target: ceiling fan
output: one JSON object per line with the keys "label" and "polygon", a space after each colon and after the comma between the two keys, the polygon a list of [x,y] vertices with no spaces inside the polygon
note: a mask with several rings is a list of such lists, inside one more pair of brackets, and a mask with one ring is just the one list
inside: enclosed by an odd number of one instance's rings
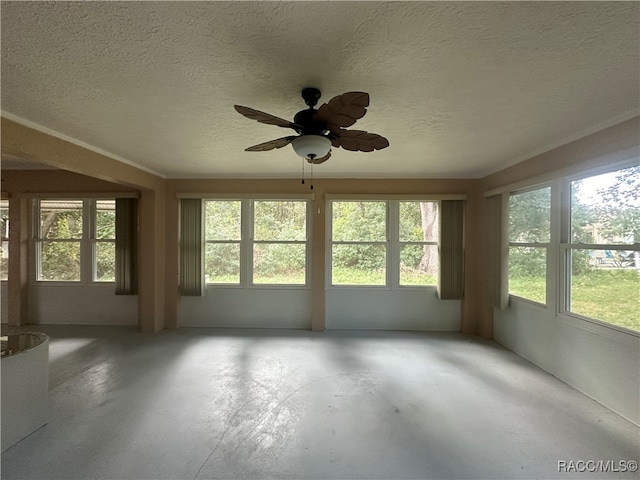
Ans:
{"label": "ceiling fan", "polygon": [[291,144],[297,154],[313,164],[321,164],[331,157],[331,147],[340,147],[346,150],[369,152],[389,147],[389,141],[380,135],[360,130],[349,130],[345,128],[352,125],[366,114],[366,108],[369,104],[369,94],[364,92],[348,92],[333,98],[328,102],[321,105],[318,109],[314,109],[321,95],[320,90],[311,87],[302,89],[301,95],[309,108],[296,113],[293,122],[247,107],[235,105],[236,111],[248,118],[267,124],[295,130],[299,135],[288,136],[262,143],[246,148],[245,151],[267,151]]}

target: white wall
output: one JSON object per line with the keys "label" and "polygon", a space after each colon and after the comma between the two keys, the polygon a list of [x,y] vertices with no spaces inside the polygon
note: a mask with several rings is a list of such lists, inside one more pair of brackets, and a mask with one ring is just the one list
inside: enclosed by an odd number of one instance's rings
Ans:
{"label": "white wall", "polygon": [[138,297],[134,295],[128,296],[114,295],[115,288],[113,284],[84,286],[80,285],[53,285],[39,284],[31,287],[29,293],[29,304],[28,309],[29,323],[44,324],[119,325],[138,325]]}
{"label": "white wall", "polygon": [[228,287],[212,286],[206,288],[204,297],[182,297],[180,311],[180,326],[187,327],[227,327],[311,329],[311,290],[306,288],[258,287],[245,288],[241,287]]}
{"label": "white wall", "polygon": [[512,298],[509,309],[494,311],[494,337],[496,341],[525,358],[639,426],[640,424],[640,338],[589,322],[567,316],[556,316],[545,308]]}
{"label": "white wall", "polygon": [[435,286],[424,289],[405,289],[387,290],[389,289],[339,287],[328,290],[326,294],[326,329],[361,329],[406,330],[461,331],[461,301],[457,300],[442,301],[437,298]]}

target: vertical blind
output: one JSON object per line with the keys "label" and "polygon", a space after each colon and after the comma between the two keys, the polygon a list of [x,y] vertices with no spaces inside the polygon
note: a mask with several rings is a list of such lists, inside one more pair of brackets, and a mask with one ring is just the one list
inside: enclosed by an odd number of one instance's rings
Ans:
{"label": "vertical blind", "polygon": [[203,242],[202,199],[181,199],[180,205],[180,293],[184,296],[201,296],[203,292],[202,269],[203,271],[203,258],[202,250]]}
{"label": "vertical blind", "polygon": [[463,247],[464,235],[464,200],[442,200],[441,205],[440,255],[440,271],[438,289],[439,298],[449,300],[463,298],[464,288],[464,251]]}
{"label": "vertical blind", "polygon": [[503,216],[506,212],[503,203],[502,195],[499,194],[486,198],[485,202],[486,212],[485,220],[486,242],[486,249],[485,256],[487,263],[486,287],[487,303],[491,306],[503,309],[507,307],[508,301],[508,292],[506,286],[506,282],[508,259],[508,243],[505,238],[508,230],[503,228]]}
{"label": "vertical blind", "polygon": [[115,213],[116,217],[115,222],[116,235],[115,242],[115,271],[116,295],[133,295],[137,294],[138,281],[137,266],[138,207],[136,198],[116,198]]}

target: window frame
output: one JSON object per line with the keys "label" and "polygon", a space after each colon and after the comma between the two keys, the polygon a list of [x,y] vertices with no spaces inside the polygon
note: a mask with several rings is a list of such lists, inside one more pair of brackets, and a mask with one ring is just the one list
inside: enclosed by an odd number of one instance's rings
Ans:
{"label": "window frame", "polygon": [[[426,285],[400,285],[400,253],[402,245],[430,245],[435,244],[440,254],[440,238],[435,242],[415,242],[399,240],[400,231],[399,204],[403,202],[432,202],[438,204],[438,220],[440,224],[441,206],[441,201],[447,199],[466,199],[466,196],[454,195],[437,196],[405,195],[335,195],[327,194],[325,198],[326,221],[325,232],[325,243],[327,247],[325,254],[325,280],[326,290],[368,290],[403,291],[416,290],[437,292],[437,283]],[[348,244],[385,245],[386,250],[385,267],[385,285],[351,284],[333,284],[333,244]],[[386,241],[333,241],[333,202],[367,202],[386,202]]]}
{"label": "window frame", "polygon": [[[115,234],[113,239],[96,239],[97,217],[96,201],[115,200],[115,196],[95,197],[75,197],[71,195],[57,196],[59,195],[44,195],[32,198],[31,208],[32,216],[30,238],[31,249],[33,261],[30,276],[32,285],[45,286],[97,286],[114,287],[115,279],[107,281],[101,280],[96,280],[97,274],[97,243],[115,243]],[[82,202],[82,235],[77,239],[62,239],[48,240],[40,237],[41,219],[41,201],[76,202]],[[47,280],[41,278],[41,265],[42,245],[53,242],[66,243],[78,243],[80,248],[80,278],[76,280]]]}
{"label": "window frame", "polygon": [[[223,288],[242,289],[310,289],[312,244],[312,225],[313,221],[312,208],[312,196],[264,195],[235,195],[233,196],[207,196],[201,199],[204,203],[212,201],[240,201],[240,241],[216,240],[209,241],[206,237],[206,205],[203,205],[203,263],[206,256],[206,244],[211,243],[238,243],[240,248],[239,263],[239,283],[228,283],[206,282],[205,272],[203,268],[204,289],[219,289]],[[253,257],[254,245],[261,244],[300,244],[305,245],[305,268],[304,283],[298,284],[292,284],[284,283],[280,284],[260,283],[254,283],[254,270]],[[305,240],[254,240],[254,208],[255,202],[262,201],[305,202]]]}
{"label": "window frame", "polygon": [[559,225],[560,237],[557,250],[558,254],[559,283],[557,313],[558,318],[571,323],[580,322],[581,326],[585,326],[589,329],[594,330],[590,326],[604,327],[611,330],[640,337],[640,332],[632,329],[603,320],[587,316],[570,310],[571,302],[571,287],[572,275],[571,254],[572,250],[597,250],[640,251],[640,243],[590,243],[574,242],[572,236],[572,201],[571,194],[572,182],[581,180],[634,167],[640,165],[636,162],[626,162],[588,170],[576,174],[565,176],[558,181],[562,194],[563,214]]}
{"label": "window frame", "polygon": [[[546,185],[551,185],[551,247],[548,252],[547,281],[547,306],[518,296],[508,295],[509,307],[514,303],[527,304],[534,308],[545,308],[555,320],[585,330],[621,341],[630,341],[640,336],[640,332],[601,320],[567,311],[567,293],[569,286],[567,251],[571,248],[571,218],[570,214],[571,182],[577,180],[638,166],[639,164],[637,153],[633,151],[633,156],[623,160],[585,169],[576,168],[569,171],[554,172],[540,175],[529,180],[521,181],[485,191],[485,198],[501,194],[503,201],[503,205],[507,205],[510,192],[530,190]],[[508,210],[504,209],[502,219],[503,234],[508,231],[509,223]],[[622,246],[621,250],[640,251],[640,242]],[[503,295],[508,292],[508,282],[502,281],[500,288]],[[593,244],[577,244],[573,247],[588,248]],[[504,236],[505,245],[508,246],[509,242]],[[607,243],[607,249],[612,246]]]}

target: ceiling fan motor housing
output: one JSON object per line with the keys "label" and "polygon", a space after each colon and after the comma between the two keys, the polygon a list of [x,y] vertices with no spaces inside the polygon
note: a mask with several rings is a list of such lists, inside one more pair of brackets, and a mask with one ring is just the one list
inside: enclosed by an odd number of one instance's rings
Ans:
{"label": "ceiling fan motor housing", "polygon": [[318,120],[314,118],[317,110],[311,108],[297,112],[294,118],[294,123],[303,127],[303,128],[298,130],[298,133],[303,134],[315,134],[319,135],[324,133],[326,130],[326,122]]}

